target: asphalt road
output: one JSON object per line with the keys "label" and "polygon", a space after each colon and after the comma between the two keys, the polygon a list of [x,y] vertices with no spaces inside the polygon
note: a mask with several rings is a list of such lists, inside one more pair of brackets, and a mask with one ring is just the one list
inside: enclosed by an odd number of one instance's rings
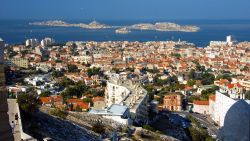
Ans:
{"label": "asphalt road", "polygon": [[210,121],[209,121],[205,115],[198,114],[194,113],[184,112],[171,112],[173,113],[181,115],[190,115],[197,119],[199,122],[207,127],[209,132],[212,134],[210,135],[214,135],[218,136],[219,129]]}

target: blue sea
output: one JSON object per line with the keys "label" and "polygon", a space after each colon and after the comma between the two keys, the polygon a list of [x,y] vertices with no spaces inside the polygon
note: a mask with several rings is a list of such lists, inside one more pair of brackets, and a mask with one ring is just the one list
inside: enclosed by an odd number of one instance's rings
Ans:
{"label": "blue sea", "polygon": [[[61,43],[69,41],[134,41],[138,41],[142,42],[147,41],[163,41],[172,40],[176,41],[180,39],[186,41],[196,44],[199,47],[204,47],[208,45],[210,40],[226,40],[226,35],[233,35],[237,41],[250,41],[250,20],[162,20],[154,21],[156,20],[134,21],[117,21],[109,20],[97,21],[109,25],[119,26],[126,25],[130,25],[139,23],[172,22],[182,25],[195,25],[200,27],[200,31],[192,33],[184,32],[172,32],[150,31],[133,30],[130,34],[116,34],[114,29],[100,29],[96,30],[84,29],[77,27],[57,27],[39,26],[29,25],[30,22],[43,21],[41,20],[0,20],[0,37],[4,39],[7,44],[23,43],[26,39],[31,38],[43,39],[45,37],[50,37],[55,38],[56,42]],[[65,20],[66,22],[71,23],[87,23],[92,22],[87,20]]]}

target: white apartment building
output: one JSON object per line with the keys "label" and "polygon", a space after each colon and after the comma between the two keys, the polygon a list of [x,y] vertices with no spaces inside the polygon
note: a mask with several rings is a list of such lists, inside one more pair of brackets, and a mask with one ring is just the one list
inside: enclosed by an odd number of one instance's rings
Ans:
{"label": "white apartment building", "polygon": [[224,125],[224,121],[226,114],[230,108],[230,107],[237,101],[227,96],[221,92],[220,91],[216,91],[216,99],[214,105],[214,112],[213,117],[212,117],[215,122],[221,127]]}
{"label": "white apartment building", "polygon": [[148,104],[147,101],[148,97],[147,96],[147,91],[144,89],[138,84],[130,80],[121,79],[119,76],[113,76],[107,83],[107,85],[105,93],[105,100],[106,104],[108,107],[112,105],[113,104],[125,105],[129,107],[130,109],[130,115],[131,119],[137,122],[147,122],[147,118],[148,114],[147,109]]}
{"label": "white apartment building", "polygon": [[46,47],[44,46],[48,46],[54,43],[55,42],[54,39],[46,37],[46,39],[45,37],[42,41],[41,39],[41,46]]}
{"label": "white apartment building", "polygon": [[4,47],[5,45],[3,39],[0,38],[0,64],[4,62]]}
{"label": "white apartment building", "polygon": [[27,43],[24,45],[34,47],[39,45],[38,39],[29,39],[28,40],[27,39],[25,43]]}

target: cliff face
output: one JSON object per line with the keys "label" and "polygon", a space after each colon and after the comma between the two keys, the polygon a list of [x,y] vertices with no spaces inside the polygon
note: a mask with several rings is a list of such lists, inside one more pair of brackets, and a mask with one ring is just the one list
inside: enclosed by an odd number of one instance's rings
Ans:
{"label": "cliff face", "polygon": [[4,67],[1,63],[0,65],[0,140],[6,141],[10,141],[14,140],[14,138],[12,134],[11,127],[9,123],[9,117],[7,113],[8,111],[7,96],[5,84]]}

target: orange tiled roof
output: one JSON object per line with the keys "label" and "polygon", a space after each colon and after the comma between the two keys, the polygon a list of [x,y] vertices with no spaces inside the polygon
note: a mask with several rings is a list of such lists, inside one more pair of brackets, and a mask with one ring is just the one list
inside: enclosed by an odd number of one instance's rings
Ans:
{"label": "orange tiled roof", "polygon": [[201,101],[195,100],[197,101],[193,101],[193,104],[198,105],[209,105],[209,101]]}
{"label": "orange tiled roof", "polygon": [[51,97],[40,97],[41,102],[44,104],[49,104],[51,101]]}
{"label": "orange tiled roof", "polygon": [[94,102],[99,101],[104,101],[104,97],[96,96],[98,97],[93,97],[92,101]]}
{"label": "orange tiled roof", "polygon": [[82,100],[80,99],[67,99],[68,104],[69,103],[73,103],[82,102]]}
{"label": "orange tiled roof", "polygon": [[210,95],[209,98],[210,99],[213,101],[215,101],[216,97],[215,95]]}

